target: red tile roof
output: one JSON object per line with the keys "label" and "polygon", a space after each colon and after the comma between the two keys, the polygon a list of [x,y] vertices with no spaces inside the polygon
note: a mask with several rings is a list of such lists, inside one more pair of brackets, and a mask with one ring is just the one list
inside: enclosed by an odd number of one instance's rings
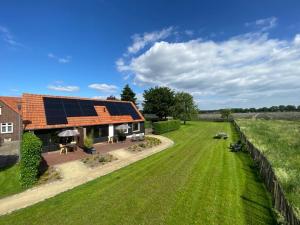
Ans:
{"label": "red tile roof", "polygon": [[[144,121],[144,117],[142,115],[133,103],[131,103],[142,119],[135,120],[129,115],[115,116],[111,116],[105,106],[95,106],[95,109],[98,115],[102,116],[74,117],[67,117],[68,124],[51,125],[47,125],[44,106],[43,97],[67,98],[72,99],[90,100],[92,99],[84,98],[73,97],[59,96],[39,95],[33,94],[23,94],[22,99],[22,112],[23,120],[26,123],[25,130],[46,129],[67,127],[87,126],[92,125],[109,124],[120,123],[137,122]],[[104,100],[107,101],[115,101],[113,100]]]}
{"label": "red tile roof", "polygon": [[1,101],[11,109],[17,113],[19,114],[20,113],[18,109],[18,105],[21,104],[21,98],[19,97],[12,97],[4,96],[0,96],[0,101]]}

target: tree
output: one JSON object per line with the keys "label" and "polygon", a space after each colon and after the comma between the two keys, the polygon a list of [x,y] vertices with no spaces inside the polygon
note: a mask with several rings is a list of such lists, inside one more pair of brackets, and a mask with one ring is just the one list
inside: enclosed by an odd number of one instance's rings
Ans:
{"label": "tree", "polygon": [[174,118],[180,119],[180,120],[184,121],[184,124],[186,124],[186,121],[195,118],[195,116],[197,116],[198,109],[196,105],[193,100],[193,96],[188,93],[182,92],[178,92],[177,94],[176,92],[174,99],[173,114]]}
{"label": "tree", "polygon": [[167,116],[171,115],[172,109],[172,107],[174,103],[174,93],[170,88],[166,87],[156,87],[152,88],[148,89],[150,90],[145,90],[143,95],[144,99],[143,108],[144,113],[156,114],[161,120],[164,118],[166,119]]}
{"label": "tree", "polygon": [[115,96],[111,95],[107,97],[107,100],[118,100]]}
{"label": "tree", "polygon": [[136,102],[137,98],[135,97],[136,95],[133,91],[129,86],[130,85],[126,84],[122,91],[121,96],[121,100],[124,101],[130,101],[134,103],[136,106]]}
{"label": "tree", "polygon": [[221,111],[221,118],[229,120],[229,118],[231,115],[231,110],[229,109],[221,109],[220,113]]}

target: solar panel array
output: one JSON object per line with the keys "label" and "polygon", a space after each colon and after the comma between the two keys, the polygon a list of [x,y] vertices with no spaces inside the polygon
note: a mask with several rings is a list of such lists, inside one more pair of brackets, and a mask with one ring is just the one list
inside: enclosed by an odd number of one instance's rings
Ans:
{"label": "solar panel array", "polygon": [[45,97],[43,98],[47,124],[50,125],[63,124],[67,124],[67,117],[95,116],[99,116],[98,115],[95,109],[95,106],[105,106],[110,114],[110,115],[114,116],[125,115],[131,115],[134,120],[142,118],[140,116],[131,104],[127,102],[111,102],[107,101],[87,100],[73,99],[55,98]]}

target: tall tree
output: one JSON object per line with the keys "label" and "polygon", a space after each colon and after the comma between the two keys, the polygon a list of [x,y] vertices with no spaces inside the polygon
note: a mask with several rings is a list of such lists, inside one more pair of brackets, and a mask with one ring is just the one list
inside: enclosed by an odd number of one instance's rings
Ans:
{"label": "tall tree", "polygon": [[183,123],[186,124],[186,121],[191,120],[197,116],[198,114],[198,109],[195,103],[194,104],[193,96],[188,93],[183,92],[179,92],[175,94],[175,99],[173,109],[173,116],[185,122]]}
{"label": "tall tree", "polygon": [[222,109],[220,110],[221,114],[221,117],[224,119],[230,120],[229,119],[231,115],[231,109]]}
{"label": "tall tree", "polygon": [[144,99],[143,108],[144,113],[148,113],[155,114],[161,119],[166,119],[167,116],[171,115],[172,109],[172,107],[174,103],[174,93],[170,88],[166,87],[156,87],[152,88],[148,89],[150,90],[145,90],[143,95]]}
{"label": "tall tree", "polygon": [[137,98],[135,97],[136,95],[133,91],[129,86],[130,85],[126,84],[122,91],[121,96],[121,100],[124,101],[130,101],[134,103],[136,106],[136,102]]}

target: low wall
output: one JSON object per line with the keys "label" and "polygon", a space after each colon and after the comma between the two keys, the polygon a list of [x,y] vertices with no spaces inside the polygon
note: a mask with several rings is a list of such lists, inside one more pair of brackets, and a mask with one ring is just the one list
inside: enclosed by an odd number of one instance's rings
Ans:
{"label": "low wall", "polygon": [[234,120],[233,123],[240,136],[241,142],[245,143],[246,147],[254,161],[258,164],[259,171],[268,190],[272,194],[273,205],[276,210],[278,210],[285,219],[288,224],[295,225],[300,225],[300,221],[297,217],[292,207],[289,203],[285,196],[282,188],[269,162],[259,149],[256,148],[247,138],[238,125]]}

